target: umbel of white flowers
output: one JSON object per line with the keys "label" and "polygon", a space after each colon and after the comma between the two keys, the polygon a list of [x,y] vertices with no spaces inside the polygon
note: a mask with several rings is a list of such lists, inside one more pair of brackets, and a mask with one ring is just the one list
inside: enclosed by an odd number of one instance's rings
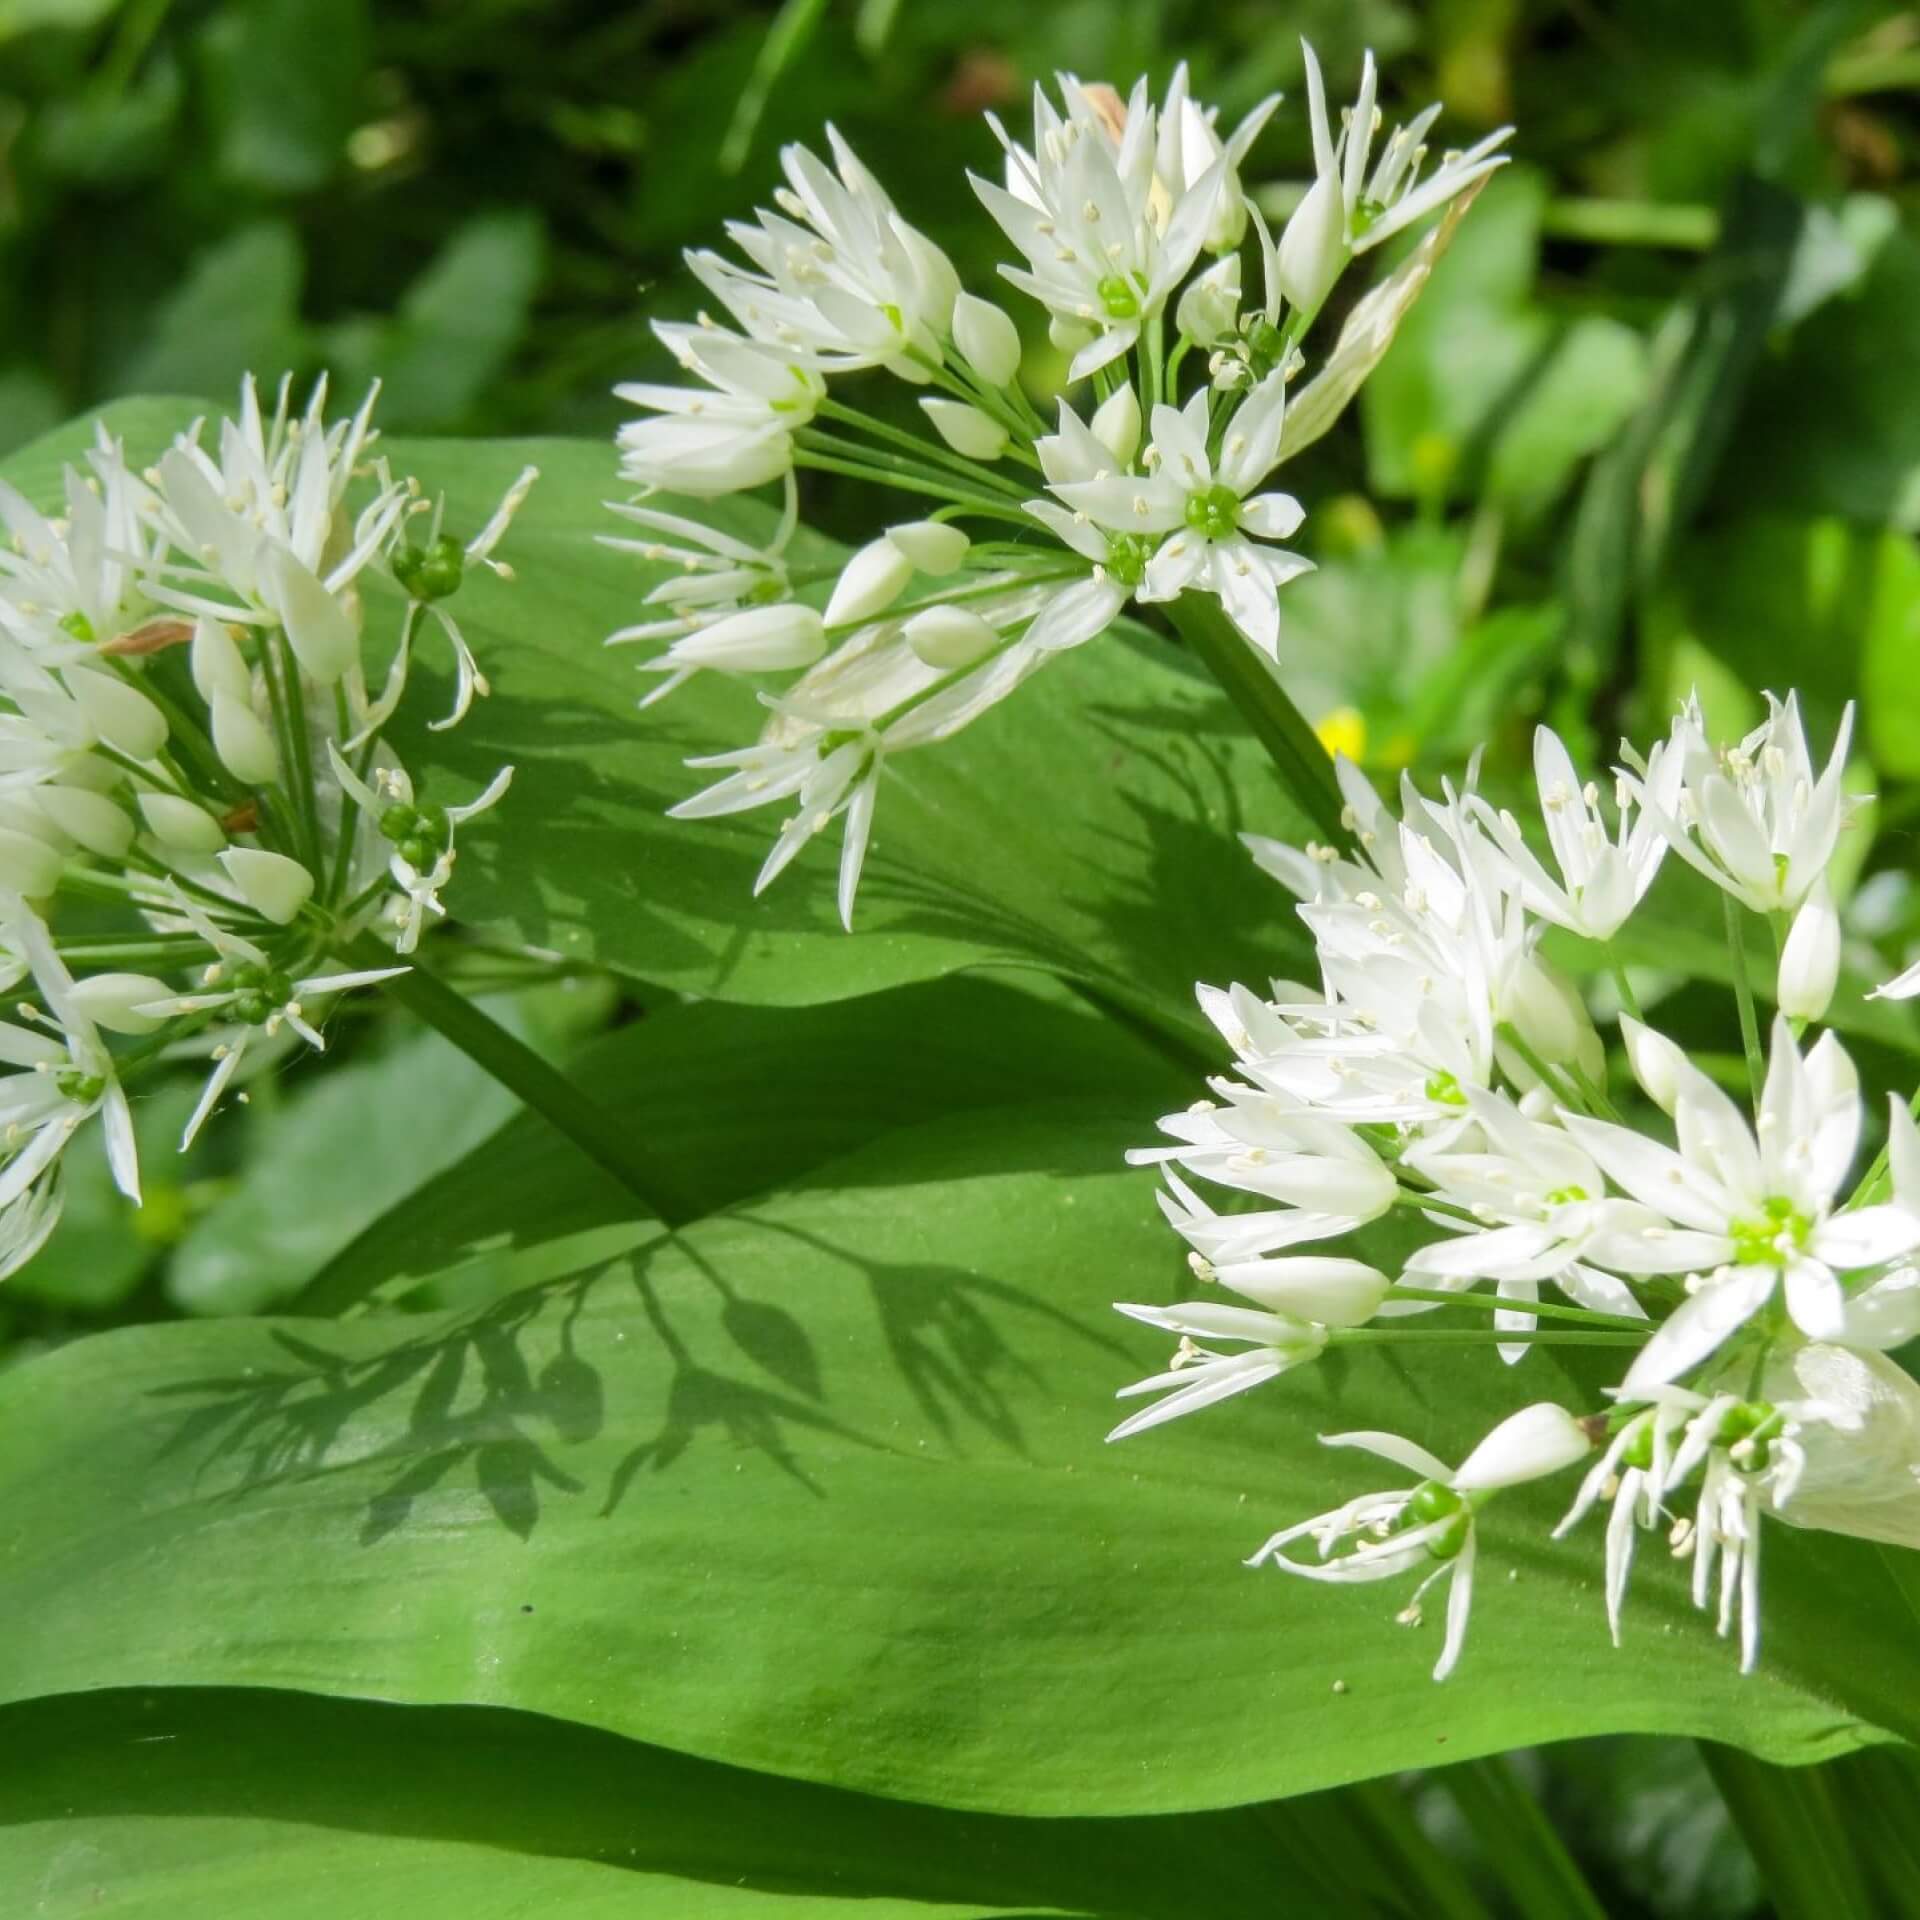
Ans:
{"label": "umbel of white flowers", "polygon": [[[1021,384],[1021,329],[984,289],[962,289],[956,271],[829,127],[830,165],[802,146],[786,149],[776,207],[727,229],[741,259],[696,250],[688,263],[724,315],[654,329],[687,378],[618,389],[648,416],[621,429],[622,466],[641,498],[613,507],[639,530],[608,542],[672,569],[609,644],[647,644],[656,699],[700,672],[799,678],[761,696],[769,715],[757,741],[689,762],[723,777],[672,811],[695,818],[778,804],[790,810],[755,885],[765,887],[818,834],[842,824],[839,911],[849,925],[883,769],[890,756],[951,738],[1057,656],[1103,634],[1129,604],[1213,595],[1251,646],[1278,653],[1280,589],[1310,564],[1283,546],[1304,518],[1299,501],[1271,485],[1277,469],[1324,432],[1379,358],[1446,241],[1465,194],[1500,164],[1505,129],[1428,169],[1424,142],[1437,108],[1380,141],[1372,59],[1336,136],[1311,50],[1306,52],[1315,179],[1277,241],[1241,185],[1241,165],[1278,102],[1266,98],[1229,132],[1191,96],[1183,66],[1162,101],[1060,76],[1057,100],[1036,88],[1030,145],[989,117],[1005,156],[1002,180],[970,183],[1019,256],[1001,273],[1037,306],[1085,397],[1067,397],[1043,420]],[[840,567],[795,567],[796,471],[812,468],[864,478],[901,496],[894,518]],[[1452,201],[1455,210],[1354,313],[1314,378],[1305,379],[1307,333],[1347,262]],[[926,433],[907,433],[833,397],[836,377],[875,367],[919,388]],[[645,502],[656,489],[703,499],[778,484],[786,504],[770,539],[745,515],[720,526]],[[1260,293],[1243,298],[1240,251],[1251,236]]]}
{"label": "umbel of white flowers", "polygon": [[[1854,1064],[1834,1031],[1810,1035],[1839,989],[1842,938],[1831,875],[1849,804],[1843,788],[1850,710],[1826,766],[1816,767],[1792,696],[1742,741],[1716,751],[1692,702],[1650,753],[1625,755],[1610,810],[1550,730],[1536,734],[1538,817],[1527,829],[1472,788],[1430,800],[1406,782],[1397,820],[1352,765],[1340,762],[1349,845],[1296,848],[1247,836],[1255,860],[1294,892],[1317,953],[1319,982],[1200,990],[1201,1004],[1236,1056],[1202,1101],[1160,1122],[1169,1142],[1131,1156],[1164,1168],[1163,1210],[1211,1297],[1119,1311],[1180,1337],[1171,1366],[1121,1392],[1154,1399],[1113,1431],[1118,1440],[1248,1390],[1354,1340],[1392,1341],[1398,1319],[1449,1304],[1485,1316],[1485,1338],[1510,1364],[1566,1335],[1619,1348],[1628,1363],[1600,1409],[1529,1406],[1501,1423],[1457,1471],[1409,1440],[1373,1432],[1329,1437],[1398,1462],[1415,1479],[1276,1532],[1252,1562],[1328,1583],[1418,1574],[1451,1582],[1438,1679],[1455,1665],[1467,1624],[1479,1515],[1501,1489],[1598,1456],[1560,1531],[1607,1502],[1606,1603],[1616,1641],[1637,1536],[1658,1525],[1693,1567],[1695,1600],[1740,1632],[1743,1669],[1757,1659],[1762,1519],[1920,1548],[1920,1388],[1884,1354],[1920,1334],[1920,1138],[1905,1086],[1888,1094],[1886,1150],[1862,1175],[1856,1166],[1872,1115]],[[1581,991],[1541,951],[1550,927],[1580,934],[1606,955],[1672,853],[1723,895],[1739,1026],[1748,1037],[1741,1099],[1638,1013],[1631,974],[1614,967],[1619,1039],[1635,1085],[1608,1091],[1605,1049]],[[1777,946],[1770,1045],[1762,1055],[1743,922],[1770,918]],[[1425,1242],[1384,1271],[1351,1238],[1396,1209],[1426,1229]],[[1216,1208],[1191,1181],[1232,1196]]]}
{"label": "umbel of white flowers", "polygon": [[[457,828],[505,793],[510,769],[462,805],[421,797],[383,732],[404,694],[421,625],[429,619],[452,648],[457,697],[439,727],[455,725],[486,684],[448,605],[473,565],[507,573],[491,556],[536,474],[523,471],[485,526],[465,542],[442,526],[442,509],[377,454],[372,392],[350,420],[327,422],[323,381],[297,414],[284,381],[269,416],[248,378],[237,418],[192,425],[144,472],[102,428],[82,467],[65,470],[61,510],[49,516],[0,482],[0,513],[12,542],[0,550],[0,981],[19,1001],[15,1020],[0,1023],[0,1279],[33,1255],[59,1218],[61,1153],[83,1121],[101,1115],[116,1183],[136,1201],[140,1190],[124,1087],[171,1058],[210,1055],[213,1069],[181,1143],[186,1146],[233,1080],[300,1042],[318,1049],[331,996],[406,969],[339,965],[336,956],[369,931],[410,953],[453,872]],[[395,591],[394,630],[368,645],[362,587],[376,576]]]}

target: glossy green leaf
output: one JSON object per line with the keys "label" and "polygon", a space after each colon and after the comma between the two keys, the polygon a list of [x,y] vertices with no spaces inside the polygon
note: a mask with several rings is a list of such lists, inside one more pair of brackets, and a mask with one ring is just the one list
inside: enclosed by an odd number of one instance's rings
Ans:
{"label": "glossy green leaf", "polygon": [[[1037,1822],[940,1811],[738,1770],[530,1715],[480,1709],[408,1709],[274,1692],[181,1689],[68,1696],[0,1711],[0,1910],[51,1920],[216,1914],[223,1920],[331,1920],[373,1910],[430,1920],[908,1920],[1015,1913],[1185,1917],[1195,1910],[1256,1912],[1286,1858],[1302,1860],[1317,1808],[1254,1809],[1169,1819]],[[1333,1899],[1340,1870],[1355,1915],[1377,1915],[1379,1866],[1342,1866],[1324,1828],[1303,1880]]]}
{"label": "glossy green leaf", "polygon": [[[1101,1441],[1113,1388],[1163,1361],[1164,1345],[1112,1315],[1112,1298],[1176,1298],[1190,1283],[1144,1177],[1117,1165],[1140,1120],[1103,1104],[970,1115],[894,1134],[781,1195],[580,1261],[575,1271],[472,1312],[340,1323],[219,1322],[134,1329],[78,1344],[0,1378],[0,1509],[10,1517],[0,1573],[0,1697],[153,1683],[284,1687],[410,1702],[514,1705],[762,1769],[906,1797],[1021,1813],[1127,1813],[1240,1803],[1538,1740],[1606,1730],[1689,1731],[1800,1761],[1920,1728],[1912,1617],[1874,1548],[1775,1529],[1768,1541],[1766,1656],[1749,1679],[1687,1603],[1675,1563],[1644,1554],[1621,1653],[1606,1644],[1598,1536],[1548,1540],[1563,1488],[1506,1496],[1489,1513],[1468,1656],[1444,1688],[1428,1679],[1440,1628],[1396,1629],[1397,1589],[1330,1590],[1240,1566],[1271,1529],[1381,1481],[1378,1470],[1318,1448],[1320,1430],[1391,1426],[1455,1458],[1511,1404],[1516,1379],[1487,1352],[1390,1358],[1358,1350],[1207,1415],[1111,1448]],[[1526,1391],[1596,1406],[1601,1373],[1528,1360]]]}

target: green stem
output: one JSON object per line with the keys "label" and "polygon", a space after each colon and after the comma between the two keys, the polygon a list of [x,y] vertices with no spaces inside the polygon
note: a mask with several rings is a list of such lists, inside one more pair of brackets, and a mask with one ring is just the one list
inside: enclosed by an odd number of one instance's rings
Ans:
{"label": "green stem", "polygon": [[1595,1111],[1577,1086],[1564,1079],[1519,1032],[1511,1021],[1502,1021],[1496,1027],[1497,1036],[1506,1042],[1562,1105],[1579,1112],[1590,1113]]}
{"label": "green stem", "polygon": [[1766,1071],[1745,948],[1740,906],[1731,895],[1723,893],[1722,900],[1751,1099],[1756,1113],[1760,1106]]}
{"label": "green stem", "polygon": [[956,504],[981,517],[997,518],[1028,529],[1033,525],[1028,516],[993,498],[961,496],[953,485],[932,483],[900,473],[834,456],[804,444],[796,448],[794,459],[796,467],[833,472]]}
{"label": "green stem", "polygon": [[[417,956],[409,960],[409,970],[386,983],[386,991],[482,1067],[619,1182],[655,1217],[667,1218],[667,1211],[650,1194],[652,1174],[631,1132],[575,1084],[477,1006],[419,963]],[[348,942],[344,956],[356,969],[394,965],[393,951],[368,934]]]}
{"label": "green stem", "polygon": [[1639,1338],[1652,1333],[1651,1324],[1621,1316],[1557,1303],[1521,1301],[1467,1291],[1452,1292],[1397,1283],[1388,1292],[1386,1300],[1410,1300],[1490,1312],[1510,1310],[1524,1312],[1539,1318],[1562,1320],[1614,1331],[1634,1331]]}
{"label": "green stem", "polygon": [[1611,941],[1602,944],[1611,974],[1617,988],[1622,1006],[1626,1013],[1637,1022],[1642,1022],[1644,1018],[1624,962],[1618,956]]}
{"label": "green stem", "polygon": [[1171,623],[1230,698],[1270,756],[1292,798],[1329,842],[1343,845],[1349,837],[1344,800],[1327,751],[1285,691],[1270,663],[1241,635],[1212,596],[1189,592],[1168,604]]}
{"label": "green stem", "polygon": [[1455,1802],[1516,1910],[1534,1920],[1607,1920],[1605,1909],[1549,1822],[1536,1797],[1522,1784],[1509,1758],[1494,1756],[1443,1769],[1436,1777]]}
{"label": "green stem", "polygon": [[1701,1741],[1700,1751],[1738,1830],[1756,1856],[1772,1907],[1781,1920],[1865,1920],[1888,1911],[1874,1903],[1861,1876],[1861,1864],[1825,1768],[1777,1768],[1733,1748]]}
{"label": "green stem", "polygon": [[[989,484],[997,489],[1014,493],[1007,480],[982,464],[941,446],[936,448],[923,437],[898,428],[863,411],[827,398],[818,403],[817,415],[834,420],[905,451],[920,465],[953,472],[969,484]],[[1029,489],[1017,489],[1020,498],[1028,497]]]}

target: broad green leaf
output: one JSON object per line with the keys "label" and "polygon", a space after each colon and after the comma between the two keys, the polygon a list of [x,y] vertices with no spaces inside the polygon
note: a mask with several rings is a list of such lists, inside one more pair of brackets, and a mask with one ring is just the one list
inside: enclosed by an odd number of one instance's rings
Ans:
{"label": "broad green leaf", "polygon": [[1767,1538],[1765,1654],[1750,1678],[1684,1597],[1684,1569],[1659,1552],[1641,1556],[1621,1652],[1606,1644],[1598,1531],[1551,1543],[1565,1487],[1506,1495],[1488,1511],[1468,1655],[1445,1687],[1429,1680],[1440,1627],[1394,1628],[1398,1588],[1328,1589],[1240,1565],[1274,1527],[1393,1477],[1316,1445],[1321,1431],[1390,1426],[1455,1459],[1523,1394],[1596,1407],[1604,1374],[1536,1353],[1515,1376],[1489,1354],[1398,1357],[1357,1350],[1206,1415],[1110,1448],[1111,1390],[1164,1361],[1164,1346],[1112,1315],[1113,1298],[1175,1299],[1191,1285],[1143,1176],[1117,1166],[1141,1122],[1106,1103],[973,1114],[894,1134],[795,1187],[469,1312],[339,1323],[217,1321],[135,1329],[75,1344],[0,1378],[1,1697],[148,1685],[268,1686],[427,1704],[511,1705],[756,1768],[904,1797],[1025,1814],[1166,1811],[1283,1795],[1529,1742],[1611,1730],[1690,1732],[1801,1761],[1920,1731],[1920,1666],[1907,1605],[1875,1548],[1775,1527]]}
{"label": "broad green leaf", "polygon": [[259,194],[305,193],[325,184],[343,163],[346,138],[364,109],[368,28],[366,0],[250,0],[248,5],[218,12],[204,29],[202,50],[215,116],[214,136],[220,170],[234,186]]}
{"label": "broad green leaf", "polygon": [[[753,814],[714,822],[671,822],[664,809],[704,782],[683,760],[750,741],[765,715],[746,688],[698,681],[643,716],[632,653],[602,647],[605,634],[632,621],[657,571],[596,543],[619,525],[602,503],[620,491],[611,447],[562,441],[469,443],[385,441],[393,465],[446,496],[449,528],[474,533],[525,462],[543,472],[504,549],[518,577],[506,584],[476,569],[452,604],[495,689],[453,733],[427,729],[451,701],[451,675],[429,636],[398,744],[431,793],[456,800],[478,790],[504,762],[516,767],[510,796],[462,835],[460,872],[447,897],[454,911],[532,945],[666,985],[733,1000],[795,1004],[845,997],[982,963],[1036,966],[1086,983],[1175,1027],[1199,1028],[1191,992],[1196,978],[1265,978],[1305,962],[1303,936],[1284,893],[1260,882],[1235,837],[1243,828],[1295,839],[1307,831],[1223,697],[1168,642],[1122,630],[1064,656],[951,743],[898,758],[884,787],[852,937],[841,931],[833,904],[834,848],[816,848],[756,902],[751,887],[779,822]],[[44,498],[92,429],[82,421],[6,463],[15,485]],[[178,403],[140,402],[106,417],[146,459],[192,411]],[[763,534],[772,523],[757,503],[721,503],[704,511]],[[838,550],[814,540],[797,557],[831,567]],[[392,613],[391,596],[369,594],[373,620]]]}
{"label": "broad green leaf", "polygon": [[1156,1819],[1035,1821],[937,1810],[748,1772],[529,1715],[481,1709],[412,1709],[283,1693],[181,1689],[66,1696],[0,1712],[0,1908],[44,1920],[207,1913],[223,1920],[330,1920],[374,1910],[420,1920],[614,1920],[916,1920],[916,1916],[1061,1913],[1185,1919],[1196,1911],[1259,1913],[1277,1883],[1361,1917],[1400,1912],[1384,1862],[1342,1849],[1337,1810],[1321,1802]]}
{"label": "broad green leaf", "polygon": [[[767,1009],[708,1003],[657,1009],[584,1051],[568,1068],[582,1086],[618,1103],[623,1119],[647,1139],[651,1191],[674,1222],[696,1218],[802,1176],[896,1128],[950,1113],[1035,1099],[1102,1096],[1116,1113],[1153,1114],[1186,1098],[1190,1078],[1115,1025],[1097,1020],[1060,988],[1046,996],[1002,982],[960,976],[815,1008]],[[516,1252],[534,1238],[576,1250],[654,1237],[651,1226],[635,1227],[633,1198],[537,1116],[522,1113],[436,1179],[408,1182],[404,1195],[337,1254],[295,1304],[300,1312],[329,1313],[378,1290],[430,1286],[433,1304],[464,1304],[530,1278]],[[736,1329],[751,1335],[751,1315],[742,1309]]]}
{"label": "broad green leaf", "polygon": [[195,258],[187,274],[153,315],[140,351],[123,371],[121,384],[150,391],[221,393],[233,388],[250,368],[271,376],[303,357],[299,304],[304,268],[300,238],[290,221],[271,219],[241,227]]}

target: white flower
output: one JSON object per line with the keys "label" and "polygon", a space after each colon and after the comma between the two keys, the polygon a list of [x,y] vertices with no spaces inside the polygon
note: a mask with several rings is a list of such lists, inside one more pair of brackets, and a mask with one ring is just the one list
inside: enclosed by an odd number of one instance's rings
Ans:
{"label": "white flower", "polygon": [[1299,527],[1304,513],[1292,495],[1254,492],[1277,458],[1285,399],[1284,377],[1275,372],[1244,398],[1229,423],[1217,463],[1208,451],[1209,393],[1202,388],[1183,409],[1157,405],[1151,419],[1153,438],[1144,475],[1116,473],[1053,484],[1053,490],[1069,507],[1085,514],[1110,534],[1126,537],[1165,535],[1147,563],[1140,598],[1171,601],[1190,588],[1215,593],[1244,637],[1271,656],[1278,655],[1278,588],[1312,567],[1306,558],[1253,541],[1286,538]]}
{"label": "white flower", "polygon": [[1367,168],[1382,120],[1375,102],[1376,74],[1372,53],[1366,54],[1357,102],[1343,117],[1338,141],[1331,132],[1321,71],[1312,47],[1302,42],[1315,162],[1314,184],[1289,221],[1278,248],[1281,283],[1291,306],[1310,314],[1317,310],[1350,257],[1378,246],[1505,163],[1497,151],[1512,131],[1502,127],[1463,153],[1450,153],[1424,181],[1419,177],[1426,153],[1423,142],[1440,109],[1433,105],[1390,135],[1370,176]]}
{"label": "white flower", "polygon": [[1685,780],[1676,803],[1658,790],[1661,784],[1652,760],[1624,776],[1637,801],[1683,859],[1743,904],[1759,912],[1795,911],[1828,869],[1849,809],[1842,783],[1855,710],[1845,707],[1830,760],[1816,778],[1795,694],[1781,702],[1768,694],[1769,716],[1764,724],[1716,756],[1708,744],[1697,703],[1689,701],[1675,721],[1664,751],[1680,760]]}
{"label": "white flower", "polygon": [[1776,995],[1779,1011],[1795,1020],[1809,1021],[1824,1017],[1838,982],[1841,956],[1842,927],[1825,876],[1817,880],[1795,915],[1780,954]]}
{"label": "white flower", "polygon": [[[1457,1471],[1414,1443],[1394,1435],[1373,1431],[1321,1436],[1323,1444],[1371,1452],[1421,1476],[1414,1487],[1362,1495],[1330,1511],[1277,1532],[1246,1562],[1250,1567],[1267,1564],[1301,1577],[1337,1584],[1387,1579],[1433,1563],[1399,1619],[1417,1625],[1421,1598],[1434,1581],[1452,1576],[1443,1646],[1432,1677],[1444,1681],[1458,1661],[1468,1623],[1477,1546],[1476,1511],[1493,1492],[1563,1470],[1591,1450],[1586,1428],[1552,1403],[1537,1403],[1509,1417],[1486,1436]],[[1284,1550],[1301,1538],[1312,1538],[1318,1559],[1295,1560]]]}
{"label": "white flower", "polygon": [[1920,996],[1920,961],[1916,961],[1913,965],[1874,988],[1867,997],[1890,1000],[1904,1000]]}
{"label": "white flower", "polygon": [[[0,1149],[7,1156],[0,1168],[0,1209],[10,1208],[41,1181],[82,1123],[98,1112],[102,1118],[109,1164],[116,1186],[137,1205],[140,1199],[137,1156],[129,1107],[111,1054],[75,994],[75,984],[44,926],[32,915],[16,910],[8,918],[7,939],[23,953],[58,1035],[0,1021],[0,1061],[19,1070],[0,1077]],[[17,1223],[12,1231],[26,1236],[27,1228]]]}
{"label": "white flower", "polygon": [[[1159,123],[1143,79],[1122,110],[1098,101],[1075,78],[1060,76],[1064,115],[1035,87],[1033,150],[1013,142],[995,116],[988,117],[1007,154],[1006,188],[969,176],[985,207],[1028,261],[1025,268],[1003,267],[1006,278],[1059,316],[1095,330],[1071,361],[1069,380],[1084,378],[1126,353],[1140,337],[1142,321],[1162,311],[1216,227],[1231,174],[1277,102],[1277,95],[1259,103],[1196,179],[1165,180],[1155,168],[1160,148]],[[1186,100],[1182,73],[1177,100]]]}
{"label": "white flower", "polygon": [[792,433],[810,421],[826,387],[820,375],[792,353],[718,328],[658,323],[654,330],[685,370],[706,384],[702,387],[628,383],[615,387],[617,396],[656,415],[621,427],[618,435],[623,476],[643,486],[708,497],[749,489],[785,475],[792,468]]}
{"label": "white flower", "polygon": [[[1118,1390],[1121,1398],[1165,1391],[1164,1397],[1122,1422],[1106,1436],[1114,1442],[1248,1390],[1318,1356],[1325,1346],[1324,1328],[1281,1314],[1200,1301],[1165,1308],[1121,1303],[1117,1310],[1145,1323],[1180,1334],[1181,1342],[1168,1369]],[[1195,1344],[1194,1337],[1244,1343],[1238,1352],[1224,1354]]]}
{"label": "white flower", "polygon": [[363,570],[391,548],[408,501],[406,486],[385,480],[355,520],[347,517],[345,495],[374,437],[370,423],[377,385],[350,421],[325,424],[325,379],[316,382],[303,416],[290,416],[288,383],[282,383],[272,420],[263,420],[252,378],[243,384],[240,418],[222,420],[217,458],[200,445],[200,423],[176,440],[152,473],[156,524],[183,559],[165,562],[148,585],[153,599],[182,611],[253,626],[282,627],[302,670],[324,686],[338,680],[358,663],[359,609],[351,590]]}
{"label": "white flower", "polygon": [[[1542,821],[1561,877],[1557,882],[1528,848],[1519,823],[1511,813],[1497,813],[1476,795],[1471,804],[1504,856],[1511,863],[1528,910],[1571,930],[1602,942],[1612,937],[1652,885],[1668,843],[1657,822],[1643,812],[1635,819],[1632,791],[1622,782],[1616,833],[1609,835],[1600,811],[1597,787],[1582,783],[1562,740],[1544,725],[1534,735],[1534,762]],[[1649,760],[1646,783],[1656,805],[1671,813],[1677,801],[1683,768],[1680,755],[1657,746]]]}
{"label": "white flower", "polygon": [[787,184],[774,195],[782,213],[760,212],[758,226],[730,222],[728,234],[757,270],[749,273],[709,250],[689,253],[688,265],[749,335],[820,370],[842,370],[881,364],[902,377],[925,379],[928,363],[938,365],[960,287],[943,252],[908,223],[834,128],[825,131],[837,174],[801,145],[789,145],[780,156]]}
{"label": "white flower", "polygon": [[1831,1339],[1843,1329],[1846,1297],[1838,1275],[1879,1267],[1920,1246],[1920,1214],[1900,1202],[1843,1210],[1838,1200],[1860,1136],[1861,1106],[1856,1071],[1834,1035],[1824,1035],[1803,1061],[1784,1017],[1773,1025],[1771,1060],[1756,1127],[1751,1127],[1729,1097],[1689,1063],[1676,1066],[1678,1150],[1614,1124],[1568,1113],[1563,1124],[1619,1187],[1672,1225],[1703,1279],[1636,1357],[1622,1390],[1631,1398],[1678,1378],[1707,1358],[1781,1292],[1792,1321],[1812,1339]]}

